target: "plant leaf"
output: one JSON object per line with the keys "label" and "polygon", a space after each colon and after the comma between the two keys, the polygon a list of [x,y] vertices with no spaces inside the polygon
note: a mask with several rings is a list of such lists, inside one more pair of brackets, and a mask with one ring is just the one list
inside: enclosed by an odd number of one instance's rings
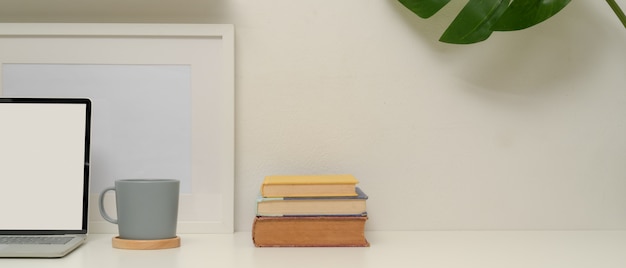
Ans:
{"label": "plant leaf", "polygon": [[461,11],[451,24],[442,35],[439,41],[448,43],[459,44],[467,44],[474,43],[486,40],[492,33],[492,27],[509,6],[510,0],[470,0]]}
{"label": "plant leaf", "polygon": [[511,31],[524,29],[540,23],[554,15],[564,8],[571,0],[514,0],[497,22],[492,29],[495,31]]}
{"label": "plant leaf", "polygon": [[400,3],[417,15],[422,18],[428,18],[436,13],[447,4],[451,1],[449,0],[399,0]]}

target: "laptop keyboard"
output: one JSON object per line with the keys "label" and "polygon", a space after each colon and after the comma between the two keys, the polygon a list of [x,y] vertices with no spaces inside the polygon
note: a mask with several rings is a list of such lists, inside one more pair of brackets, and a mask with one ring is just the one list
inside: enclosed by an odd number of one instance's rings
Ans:
{"label": "laptop keyboard", "polygon": [[74,238],[70,237],[58,237],[24,236],[9,236],[7,237],[0,237],[0,244],[61,244],[65,244]]}

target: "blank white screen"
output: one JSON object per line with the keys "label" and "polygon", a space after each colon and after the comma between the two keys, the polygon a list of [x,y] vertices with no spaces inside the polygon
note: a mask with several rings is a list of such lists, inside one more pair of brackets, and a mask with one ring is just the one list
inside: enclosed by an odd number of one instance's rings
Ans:
{"label": "blank white screen", "polygon": [[82,226],[82,221],[85,154],[84,156],[86,119],[85,104],[48,104],[0,103],[0,229],[24,230],[29,229],[42,230],[46,229],[79,230]]}

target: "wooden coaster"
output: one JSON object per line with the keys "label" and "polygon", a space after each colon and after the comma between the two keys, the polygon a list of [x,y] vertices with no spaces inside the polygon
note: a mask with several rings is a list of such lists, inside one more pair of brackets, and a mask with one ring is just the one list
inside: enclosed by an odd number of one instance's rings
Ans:
{"label": "wooden coaster", "polygon": [[112,239],[112,245],[114,248],[123,249],[146,250],[163,249],[175,248],[180,247],[180,237],[176,237],[167,239],[151,240],[133,240],[123,239],[117,236]]}

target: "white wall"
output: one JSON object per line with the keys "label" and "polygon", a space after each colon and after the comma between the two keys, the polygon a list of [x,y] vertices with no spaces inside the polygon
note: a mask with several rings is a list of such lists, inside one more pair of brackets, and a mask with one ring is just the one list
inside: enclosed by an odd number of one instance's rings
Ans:
{"label": "white wall", "polygon": [[486,42],[464,46],[443,44],[436,41],[463,3],[452,5],[428,21],[419,19],[394,0],[293,1],[289,0],[224,0],[204,1],[184,0],[197,9],[186,7],[168,13],[152,6],[143,13],[131,8],[119,8],[109,13],[87,9],[72,15],[61,9],[48,9],[52,16],[25,15],[12,17],[12,21],[121,22],[197,22],[234,24],[236,28],[236,231],[250,230],[254,213],[254,200],[263,177],[272,174],[299,173],[351,173],[361,180],[360,186],[369,196],[369,230],[450,229],[625,229],[626,222],[626,32],[604,1],[574,1],[548,22],[520,32],[496,33]]}
{"label": "white wall", "polygon": [[[604,1],[574,1],[559,15],[546,23],[522,32],[497,33],[485,43],[469,46],[448,45],[435,41],[451,19],[442,15],[422,21],[394,1],[367,0],[321,1],[240,1],[230,1],[228,18],[223,21],[236,23],[237,71],[236,230],[249,230],[254,213],[254,196],[264,175],[282,173],[352,173],[361,180],[360,186],[369,194],[369,230],[446,229],[549,229],[626,228],[626,33]],[[456,5],[445,11],[452,16],[460,6]]]}

